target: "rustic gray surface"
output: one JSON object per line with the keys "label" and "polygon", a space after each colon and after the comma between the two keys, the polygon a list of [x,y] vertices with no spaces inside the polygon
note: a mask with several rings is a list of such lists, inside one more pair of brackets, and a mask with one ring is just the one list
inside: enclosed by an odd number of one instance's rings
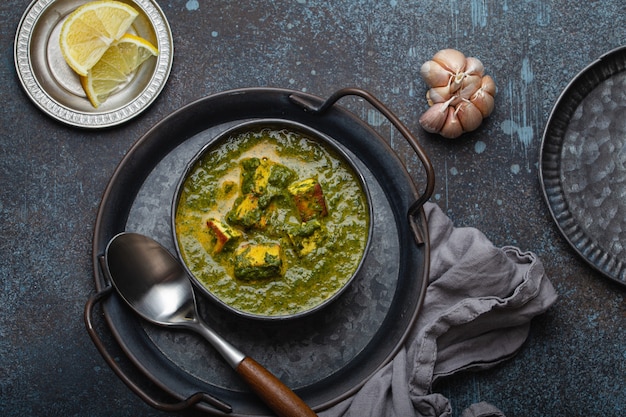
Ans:
{"label": "rustic gray surface", "polygon": [[[143,403],[110,371],[87,336],[81,317],[85,302],[94,291],[91,257],[91,242],[97,208],[104,189],[120,159],[143,133],[169,113],[197,98],[233,88],[263,86],[284,87],[325,97],[341,87],[356,86],[369,90],[389,106],[420,137],[435,165],[438,186],[432,199],[459,225],[479,227],[497,246],[512,244],[538,253],[561,298],[549,312],[533,321],[530,338],[517,357],[493,370],[461,375],[434,387],[451,400],[456,415],[469,404],[483,400],[498,406],[507,416],[543,415],[618,416],[626,413],[626,346],[624,288],[603,278],[573,252],[554,226],[540,191],[537,168],[540,140],[551,108],[572,77],[601,54],[626,43],[626,16],[623,1],[440,1],[245,1],[159,1],[174,32],[175,58],[171,77],[160,98],[141,116],[117,128],[101,131],[87,131],[60,125],[38,110],[20,87],[13,62],[13,41],[19,20],[29,1],[0,3],[2,56],[0,97],[4,103],[0,136],[0,222],[3,228],[0,249],[0,407],[1,415],[94,416],[163,415]],[[425,86],[419,78],[419,66],[440,48],[452,47],[481,59],[498,86],[495,111],[478,130],[454,142],[422,133],[416,120],[425,109]],[[419,172],[419,163],[385,121],[358,101],[345,103],[383,133],[414,172]]]}

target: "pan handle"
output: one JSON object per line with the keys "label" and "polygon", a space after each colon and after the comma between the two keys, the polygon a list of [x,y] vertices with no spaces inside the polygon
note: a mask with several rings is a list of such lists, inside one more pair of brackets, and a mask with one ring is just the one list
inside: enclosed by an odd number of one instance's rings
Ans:
{"label": "pan handle", "polygon": [[413,204],[409,207],[408,214],[410,224],[415,238],[419,245],[424,241],[421,230],[415,219],[417,212],[421,209],[425,202],[429,200],[434,190],[435,184],[435,177],[434,170],[429,158],[424,150],[417,140],[403,123],[399,120],[397,116],[392,112],[379,100],[369,92],[358,88],[351,87],[337,90],[328,99],[318,106],[312,103],[305,98],[294,94],[290,95],[289,99],[307,111],[314,113],[323,113],[340,99],[346,96],[352,95],[361,97],[367,101],[390,121],[394,127],[398,130],[407,141],[419,158],[426,172],[426,186],[423,192]]}
{"label": "pan handle", "polygon": [[130,378],[121,368],[109,353],[94,327],[92,319],[94,306],[108,296],[113,292],[113,287],[109,285],[89,298],[86,304],[84,312],[84,319],[87,330],[91,338],[97,349],[114,372],[128,387],[146,403],[154,408],[164,411],[179,411],[187,409],[194,406],[202,401],[225,413],[232,413],[232,407],[228,404],[218,399],[207,393],[199,392],[192,395],[182,401],[175,403],[164,403],[154,398]]}

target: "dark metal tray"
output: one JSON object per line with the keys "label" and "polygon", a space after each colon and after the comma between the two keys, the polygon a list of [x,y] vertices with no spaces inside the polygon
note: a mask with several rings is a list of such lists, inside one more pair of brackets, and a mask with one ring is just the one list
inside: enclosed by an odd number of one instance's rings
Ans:
{"label": "dark metal tray", "polygon": [[[392,359],[403,344],[421,308],[428,279],[429,253],[427,225],[422,206],[432,193],[434,186],[433,168],[420,146],[398,119],[383,105],[366,91],[355,89],[340,90],[326,101],[310,95],[283,89],[261,88],[229,91],[196,101],[167,117],[138,140],[118,166],[104,194],[96,221],[93,246],[94,272],[97,294],[88,301],[85,311],[86,326],[100,352],[120,378],[143,399],[156,408],[171,410],[192,406],[213,415],[227,415],[206,402],[211,395],[231,405],[234,416],[270,415],[269,410],[253,396],[209,345],[193,334],[156,327],[142,321],[123,304],[103,275],[100,264],[107,242],[120,231],[132,231],[151,236],[173,252],[174,246],[170,220],[172,200],[176,184],[192,156],[218,133],[237,123],[258,118],[281,118],[305,124],[333,138],[353,157],[363,172],[371,192],[374,209],[374,231],[372,245],[362,271],[349,289],[333,304],[309,317],[278,323],[261,323],[240,318],[199,297],[200,312],[217,332],[273,372],[317,411],[328,408],[357,391],[375,372]],[[404,166],[381,137],[358,117],[335,103],[345,95],[356,95],[370,103],[391,121],[417,153],[426,171],[426,181],[420,194]],[[93,308],[97,301],[101,303],[105,318],[115,340],[138,370],[122,369],[106,350],[92,323]],[[136,382],[137,378],[147,379],[180,403],[171,404],[157,401]]]}
{"label": "dark metal tray", "polygon": [[626,46],[607,53],[581,71],[570,83],[559,98],[549,118],[542,142],[540,158],[540,177],[544,194],[553,218],[562,234],[577,253],[598,271],[618,283],[626,286]]}

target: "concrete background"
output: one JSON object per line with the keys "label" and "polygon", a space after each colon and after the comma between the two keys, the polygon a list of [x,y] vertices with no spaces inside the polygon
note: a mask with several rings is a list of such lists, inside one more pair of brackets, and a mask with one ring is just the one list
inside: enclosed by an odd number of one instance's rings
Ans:
{"label": "concrete background", "polygon": [[[623,0],[591,1],[512,0],[332,1],[301,0],[277,1],[159,1],[174,34],[175,58],[171,76],[162,94],[145,113],[119,127],[94,132],[61,125],[35,107],[19,84],[13,60],[13,43],[18,23],[30,1],[1,2],[0,6],[2,128],[0,134],[0,414],[7,416],[132,416],[165,415],[144,404],[110,370],[89,339],[82,320],[85,301],[95,292],[90,249],[96,212],[105,187],[121,158],[141,135],[166,115],[197,98],[234,88],[264,86],[289,88],[325,97],[341,87],[357,86],[371,91],[419,135],[435,166],[438,184],[432,199],[460,226],[479,227],[497,246],[512,245],[538,253],[560,298],[546,314],[535,319],[527,342],[515,358],[487,372],[460,374],[434,387],[450,399],[456,416],[473,402],[489,401],[509,416],[618,416],[626,414],[626,345],[624,287],[605,279],[575,254],[554,225],[542,196],[538,175],[538,157],[542,134],[550,112],[561,91],[578,72],[602,54],[626,43],[626,12]],[[422,132],[417,120],[427,106],[418,67],[438,50],[450,47],[481,59],[498,86],[495,111],[478,130],[453,142]],[[369,113],[363,114],[367,121],[389,137],[390,125]],[[411,170],[419,173],[419,164],[410,154],[405,161]],[[392,135],[391,145],[402,153],[404,144]]]}

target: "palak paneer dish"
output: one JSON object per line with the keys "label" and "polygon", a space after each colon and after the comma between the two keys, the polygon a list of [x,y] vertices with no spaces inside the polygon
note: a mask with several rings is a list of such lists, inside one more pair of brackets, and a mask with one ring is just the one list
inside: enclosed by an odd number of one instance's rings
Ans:
{"label": "palak paneer dish", "polygon": [[358,175],[347,161],[330,147],[296,130],[257,126],[245,131],[233,134],[204,150],[189,171],[180,188],[175,215],[175,233],[180,254],[191,273],[215,298],[247,316],[291,316],[316,308],[341,290],[357,270],[365,251],[369,234],[370,212],[366,194]]}

